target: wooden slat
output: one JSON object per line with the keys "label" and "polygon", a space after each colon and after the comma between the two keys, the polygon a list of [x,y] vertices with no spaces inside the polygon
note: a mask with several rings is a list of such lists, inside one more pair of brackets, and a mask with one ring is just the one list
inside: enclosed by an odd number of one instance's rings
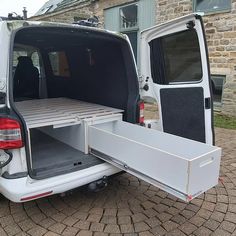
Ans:
{"label": "wooden slat", "polygon": [[63,123],[66,126],[71,125],[80,124],[82,119],[99,117],[114,114],[123,112],[122,110],[91,103],[65,98],[53,98],[49,99],[45,99],[31,100],[19,102],[16,102],[16,106],[19,111],[24,118],[28,128],[34,128],[48,126],[58,126],[63,127]]}

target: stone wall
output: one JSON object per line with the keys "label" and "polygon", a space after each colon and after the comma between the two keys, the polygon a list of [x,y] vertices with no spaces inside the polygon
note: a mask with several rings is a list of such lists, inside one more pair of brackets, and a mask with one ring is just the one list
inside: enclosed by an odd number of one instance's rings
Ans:
{"label": "stone wall", "polygon": [[[223,113],[236,116],[236,0],[232,0],[232,8],[231,12],[212,14],[207,15],[203,17],[205,25],[211,68],[211,73],[217,75],[226,75],[226,80],[223,91],[222,104],[221,109]],[[94,3],[92,3],[88,0],[88,2],[71,6],[65,9],[41,16],[31,18],[37,20],[55,21],[72,23],[75,16],[79,16],[87,18],[94,15],[98,16],[102,27],[104,26],[104,9],[126,3],[133,2],[133,0],[100,0]],[[193,12],[191,0],[156,0],[156,10],[157,8],[156,20],[157,24],[182,16]]]}

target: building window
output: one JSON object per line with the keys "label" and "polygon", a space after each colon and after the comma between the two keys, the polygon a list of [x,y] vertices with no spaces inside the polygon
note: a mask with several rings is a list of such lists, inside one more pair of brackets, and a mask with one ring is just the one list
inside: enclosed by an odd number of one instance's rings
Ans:
{"label": "building window", "polygon": [[44,14],[50,11],[53,7],[53,5],[49,5],[51,6],[48,6],[42,9],[40,13],[40,14]]}
{"label": "building window", "polygon": [[138,22],[138,4],[130,4],[132,5],[127,5],[119,9],[120,19],[120,31],[128,36],[134,53],[135,58],[137,61],[137,50],[138,44],[137,46],[138,41],[137,36],[138,38],[138,29],[139,31]]}
{"label": "building window", "polygon": [[221,103],[222,99],[222,97],[223,87],[225,82],[226,76],[224,75],[211,75],[211,81],[213,96],[213,101],[216,103]]}
{"label": "building window", "polygon": [[138,27],[138,6],[137,4],[134,4],[130,5],[120,8],[120,26],[121,30],[126,30],[137,29]]}
{"label": "building window", "polygon": [[209,13],[214,12],[229,11],[231,8],[231,0],[194,0],[194,11],[196,12],[200,12]]}

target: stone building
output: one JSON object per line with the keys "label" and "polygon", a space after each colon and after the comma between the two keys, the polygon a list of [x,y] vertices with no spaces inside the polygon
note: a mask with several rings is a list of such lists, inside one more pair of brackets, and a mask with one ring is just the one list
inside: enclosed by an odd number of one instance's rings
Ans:
{"label": "stone building", "polygon": [[199,12],[204,13],[204,20],[209,52],[212,79],[215,96],[215,109],[220,110],[225,114],[236,116],[236,0],[144,0],[63,0],[58,3],[56,8],[52,11],[32,17],[33,20],[54,21],[70,23],[93,16],[99,16],[100,26],[110,30],[113,30],[125,33],[129,36],[138,64],[140,63],[139,52],[139,33],[144,29],[157,24],[194,12]]}

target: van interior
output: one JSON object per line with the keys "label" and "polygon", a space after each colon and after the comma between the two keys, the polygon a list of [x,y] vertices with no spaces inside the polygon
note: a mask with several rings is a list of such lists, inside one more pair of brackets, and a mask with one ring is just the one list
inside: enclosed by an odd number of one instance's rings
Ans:
{"label": "van interior", "polygon": [[22,116],[25,129],[25,134],[28,138],[27,147],[27,157],[30,168],[31,177],[41,179],[87,168],[103,162],[92,155],[85,154],[83,146],[81,120],[88,118],[95,118],[117,113],[123,113],[123,120],[133,123],[137,122],[137,109],[139,97],[137,74],[132,52],[129,45],[125,39],[117,35],[98,30],[74,26],[75,27],[30,26],[19,29],[16,33],[13,41],[12,66],[13,70],[12,77],[12,99],[17,111]]}

